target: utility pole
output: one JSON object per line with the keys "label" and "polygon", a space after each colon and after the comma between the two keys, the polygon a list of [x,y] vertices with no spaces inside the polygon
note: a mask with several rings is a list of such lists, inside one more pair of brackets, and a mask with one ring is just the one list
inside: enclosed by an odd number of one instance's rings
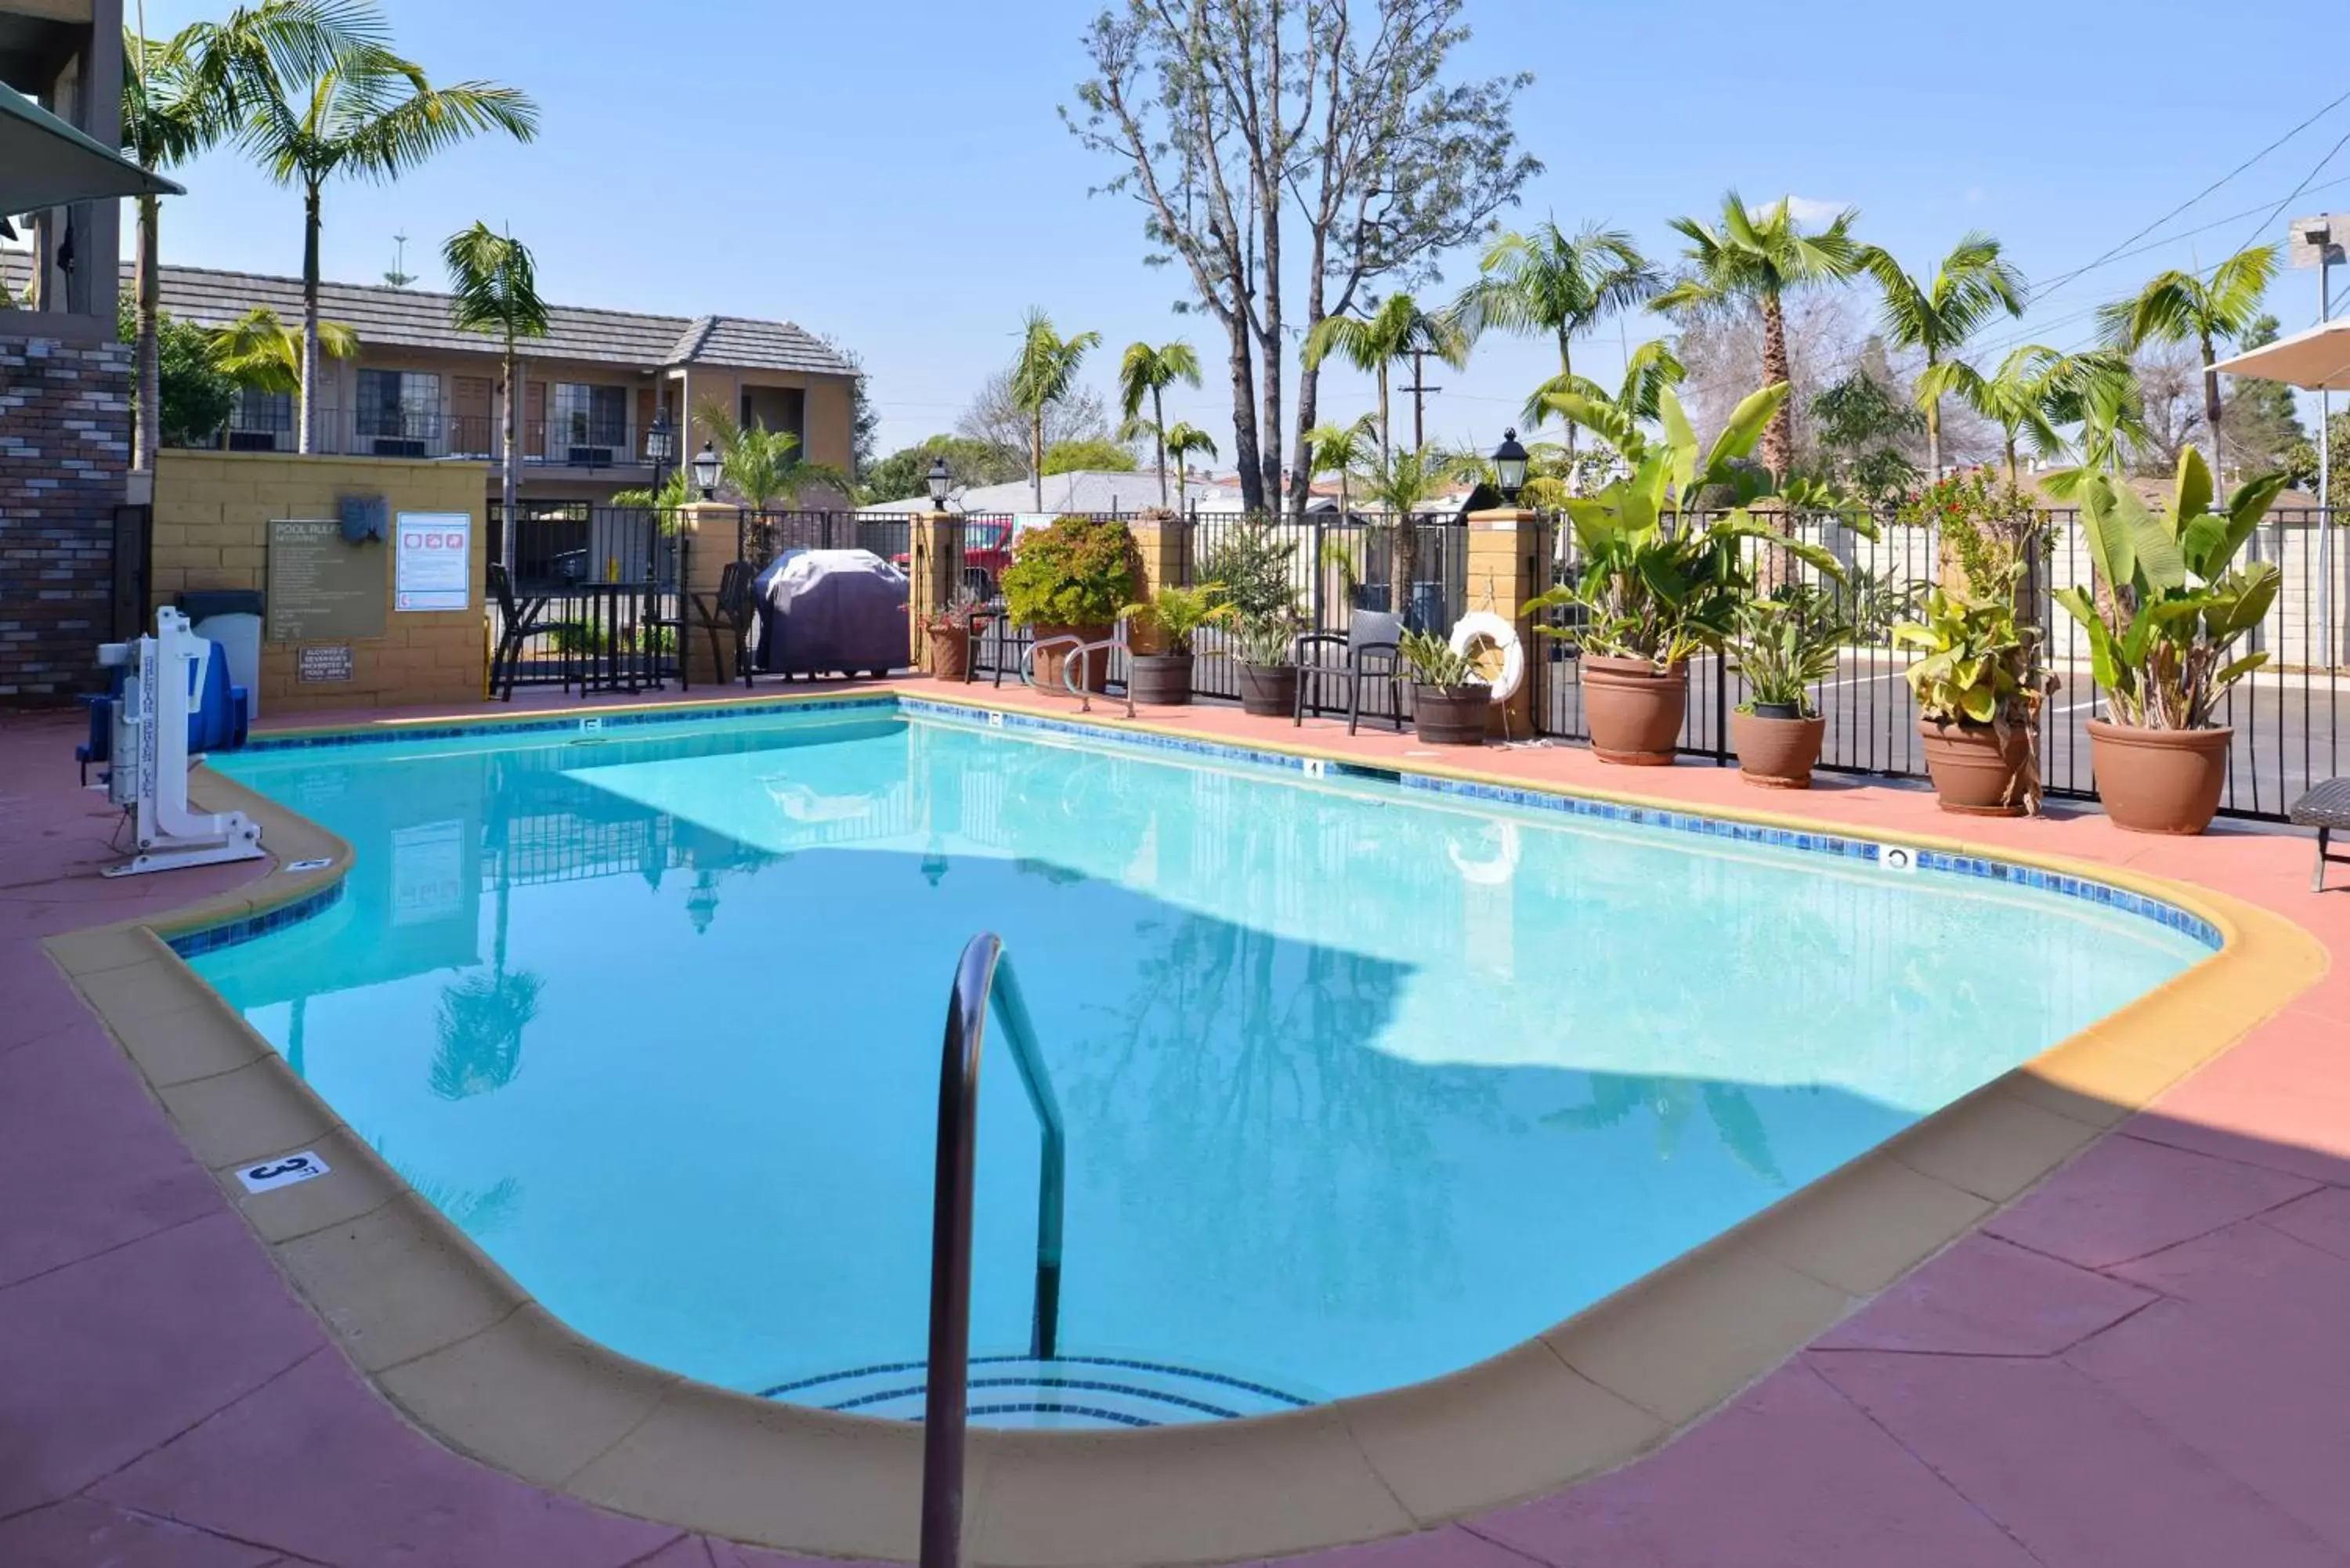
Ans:
{"label": "utility pole", "polygon": [[1413,379],[1411,383],[1399,389],[1411,394],[1413,401],[1414,447],[1416,452],[1424,448],[1424,396],[1444,389],[1440,386],[1423,384],[1425,350],[1413,350],[1410,355],[1413,361]]}
{"label": "utility pole", "polygon": [[[2318,388],[2319,414],[2315,440],[2318,466],[2318,613],[2331,663],[2344,653],[2343,644],[2350,644],[2350,626],[2337,633],[2334,622],[2334,541],[2331,457],[2331,390]],[[2317,275],[2320,328],[2331,319],[2330,274],[2332,266],[2350,258],[2350,213],[2338,213],[2293,220],[2288,229],[2288,261],[2294,266],[2314,266]]]}

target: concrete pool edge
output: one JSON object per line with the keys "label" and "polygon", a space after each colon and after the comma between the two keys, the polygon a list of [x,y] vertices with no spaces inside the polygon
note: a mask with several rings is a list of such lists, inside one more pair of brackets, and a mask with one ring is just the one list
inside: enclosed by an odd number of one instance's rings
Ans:
{"label": "concrete pool edge", "polygon": [[[1496,1358],[1429,1383],[1244,1423],[1132,1433],[974,1433],[970,1513],[973,1552],[985,1562],[1208,1561],[1292,1552],[1408,1531],[1587,1480],[1659,1446],[2064,1160],[2317,979],[2324,951],[2293,922],[2199,888],[2013,848],[1955,845],[1962,852],[2059,868],[2181,904],[2221,929],[2223,950],[2111,1018],[1574,1319]],[[52,939],[51,950],[345,1351],[411,1418],[456,1450],[606,1507],[743,1539],[832,1554],[910,1556],[917,1428],[774,1405],[685,1382],[569,1335],[380,1162],[156,937],[293,903],[342,873],[350,851],[333,840],[331,869],[267,880],[163,917]],[[1819,821],[1412,763],[1409,770],[1816,830]],[[334,1176],[247,1199],[234,1182],[237,1165],[308,1146],[327,1156]],[[299,858],[331,836],[215,776],[203,782],[208,801],[263,812],[274,847]],[[1349,762],[1345,749],[1251,740],[1244,745]],[[1160,732],[1232,746],[1232,738],[1153,724]]]}

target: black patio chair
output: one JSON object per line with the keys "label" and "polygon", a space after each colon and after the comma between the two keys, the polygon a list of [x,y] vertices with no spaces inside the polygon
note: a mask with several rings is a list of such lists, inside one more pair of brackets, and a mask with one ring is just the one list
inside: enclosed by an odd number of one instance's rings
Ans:
{"label": "black patio chair", "polygon": [[2314,826],[2316,830],[2316,856],[2312,882],[2313,892],[2324,892],[2328,863],[2350,864],[2350,857],[2330,852],[2331,835],[2337,830],[2350,832],[2350,775],[2321,782],[2307,791],[2291,808],[2288,820],[2297,826]]}
{"label": "black patio chair", "polygon": [[556,636],[565,691],[568,691],[575,677],[574,658],[578,640],[587,634],[586,622],[555,618],[546,613],[546,598],[526,606],[518,602],[505,566],[492,562],[486,568],[487,587],[499,610],[501,632],[490,664],[489,685],[504,701],[511,702],[516,672],[525,643],[534,637]]}
{"label": "black patio chair", "polygon": [[715,669],[724,669],[723,648],[732,645],[736,669],[746,688],[754,684],[750,655],[751,630],[754,618],[754,588],[757,573],[748,561],[737,560],[723,567],[716,592],[691,594],[690,600],[696,625],[708,636]]}
{"label": "black patio chair", "polygon": [[1327,683],[1335,680],[1346,682],[1349,735],[1357,732],[1361,713],[1361,699],[1364,681],[1384,681],[1388,689],[1390,712],[1396,731],[1403,730],[1403,673],[1399,642],[1404,625],[1399,616],[1387,612],[1355,609],[1346,635],[1323,632],[1301,635],[1296,640],[1294,656],[1298,674],[1294,724],[1302,725],[1311,690],[1315,711],[1325,708]]}

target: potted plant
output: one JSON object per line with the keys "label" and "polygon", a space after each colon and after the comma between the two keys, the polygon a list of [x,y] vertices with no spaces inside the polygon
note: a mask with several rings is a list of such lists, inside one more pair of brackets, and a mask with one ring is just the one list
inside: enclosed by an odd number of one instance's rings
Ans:
{"label": "potted plant", "polygon": [[1159,646],[1154,652],[1133,652],[1130,692],[1136,702],[1182,706],[1191,700],[1194,655],[1192,638],[1204,628],[1230,622],[1234,609],[1224,598],[1222,584],[1209,583],[1192,587],[1161,585],[1149,600],[1125,607],[1119,616],[1151,631]]}
{"label": "potted plant", "polygon": [[949,606],[922,614],[920,623],[929,640],[931,657],[930,671],[933,678],[944,681],[969,682],[972,644],[982,624],[993,612],[983,601],[967,593],[958,595]]}
{"label": "potted plant", "polygon": [[1296,543],[1268,519],[1256,515],[1222,531],[1200,564],[1199,576],[1219,585],[1233,627],[1233,651],[1240,661],[1237,682],[1244,712],[1260,717],[1288,717],[1295,711],[1298,674],[1295,662],[1295,643],[1301,623],[1294,564]]}
{"label": "potted plant", "polygon": [[1467,656],[1455,650],[1446,639],[1426,631],[1406,630],[1399,639],[1399,654],[1413,674],[1413,721],[1418,738],[1425,744],[1483,744],[1492,695],[1490,684],[1477,674]]}
{"label": "potted plant", "polygon": [[[1042,646],[1053,639],[1073,638],[1086,643],[1106,640],[1118,614],[1136,597],[1137,545],[1123,522],[1065,515],[1047,526],[1023,534],[1014,544],[1011,561],[1002,572],[1001,586],[1007,613],[1014,624],[1030,628],[1039,647],[1033,661],[1036,686],[1048,691],[1066,691],[1063,664],[1071,649]],[[1108,676],[1108,654],[1099,651],[1087,656],[1077,682],[1085,691],[1104,691]]]}
{"label": "potted plant", "polygon": [[1810,703],[1811,688],[1835,671],[1842,648],[1855,634],[1834,595],[1792,584],[1772,597],[1752,598],[1740,607],[1726,649],[1748,687],[1749,700],[1734,709],[1730,721],[1731,736],[1743,778],[1762,787],[1808,789],[1823,742],[1826,721]]}
{"label": "potted plant", "polygon": [[1961,589],[1935,587],[1927,594],[1919,618],[1894,628],[1894,645],[1924,654],[1904,672],[1918,703],[1921,750],[1942,810],[1960,815],[2021,815],[2037,809],[2039,796],[2035,737],[2037,698],[2029,682],[2030,658],[2010,595],[1977,600]]}
{"label": "potted plant", "polygon": [[[1582,559],[1575,580],[1528,601],[1524,615],[1567,606],[1582,611],[1580,626],[1537,628],[1579,640],[1585,711],[1593,749],[1604,763],[1664,766],[1674,760],[1686,702],[1686,661],[1694,652],[1721,646],[1747,592],[1742,542],[1758,537],[1796,558],[1833,573],[1835,559],[1818,546],[1777,535],[1754,517],[1748,507],[1773,492],[1770,473],[1745,461],[1789,391],[1781,382],[1744,399],[1709,452],[1703,454],[1681,406],[1669,388],[1658,396],[1664,439],[1652,442],[1628,426],[1616,434],[1629,472],[1590,497],[1571,497],[1565,503]],[[1578,424],[1575,395],[1550,400]]]}
{"label": "potted plant", "polygon": [[2126,486],[2100,472],[2085,478],[2079,493],[2081,526],[2095,580],[2095,593],[2075,585],[2053,595],[2087,633],[2095,679],[2106,693],[2106,717],[2087,722],[2096,786],[2109,817],[2125,830],[2190,836],[2207,829],[2225,787],[2232,728],[2214,722],[2215,703],[2230,686],[2267,660],[2263,651],[2230,660],[2229,650],[2259,625],[2277,597],[2281,572],[2272,563],[2236,566],[2235,558],[2286,483],[2280,473],[2240,485],[2221,510],[2213,510],[2214,483],[2200,453],[2190,446],[2181,453],[2169,509],[2152,508]]}
{"label": "potted plant", "polygon": [[1921,751],[1942,810],[1961,815],[2019,815],[2036,813],[2041,803],[2036,731],[2041,703],[2054,684],[2041,668],[2039,630],[2019,612],[2018,598],[2033,558],[2045,545],[2045,533],[2030,503],[2015,492],[1993,490],[1978,476],[1955,476],[1929,491],[1924,501],[1939,524],[1945,557],[1944,584],[1927,592],[1917,618],[1893,627],[1892,644],[1923,654],[1904,671],[1918,705]]}
{"label": "potted plant", "polygon": [[1295,653],[1299,624],[1294,617],[1278,615],[1240,618],[1232,643],[1239,663],[1237,684],[1243,711],[1253,716],[1288,718],[1296,711],[1298,673]]}

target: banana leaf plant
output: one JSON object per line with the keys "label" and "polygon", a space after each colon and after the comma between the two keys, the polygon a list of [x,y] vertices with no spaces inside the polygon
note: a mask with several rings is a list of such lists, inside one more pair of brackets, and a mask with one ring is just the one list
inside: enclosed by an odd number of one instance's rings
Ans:
{"label": "banana leaf plant", "polygon": [[2095,679],[2106,691],[2113,722],[2131,727],[2173,731],[2211,727],[2214,706],[2229,687],[2267,661],[2263,651],[2228,660],[2230,649],[2260,625],[2277,597],[2281,574],[2272,563],[2237,566],[2234,560],[2287,482],[2282,473],[2249,480],[2215,510],[2213,477],[2199,452],[2190,446],[2181,452],[2170,507],[2152,508],[2132,490],[2101,472],[2085,478],[2079,494],[2082,530],[2095,574],[2095,591],[2077,586],[2056,591],[2054,597],[2088,634]]}
{"label": "banana leaf plant", "polygon": [[1752,514],[1749,508],[1773,493],[1773,476],[1747,459],[1790,390],[1784,382],[1756,391],[1739,405],[1710,451],[1703,452],[1681,405],[1669,388],[1660,389],[1657,404],[1663,437],[1625,450],[1632,470],[1590,497],[1569,498],[1565,504],[1583,561],[1575,581],[1528,600],[1523,615],[1573,605],[1586,612],[1582,627],[1540,628],[1548,635],[1575,637],[1591,653],[1648,660],[1661,670],[1722,643],[1751,591],[1743,543],[1758,539],[1833,576],[1839,571],[1832,555],[1816,545],[1783,536]]}

